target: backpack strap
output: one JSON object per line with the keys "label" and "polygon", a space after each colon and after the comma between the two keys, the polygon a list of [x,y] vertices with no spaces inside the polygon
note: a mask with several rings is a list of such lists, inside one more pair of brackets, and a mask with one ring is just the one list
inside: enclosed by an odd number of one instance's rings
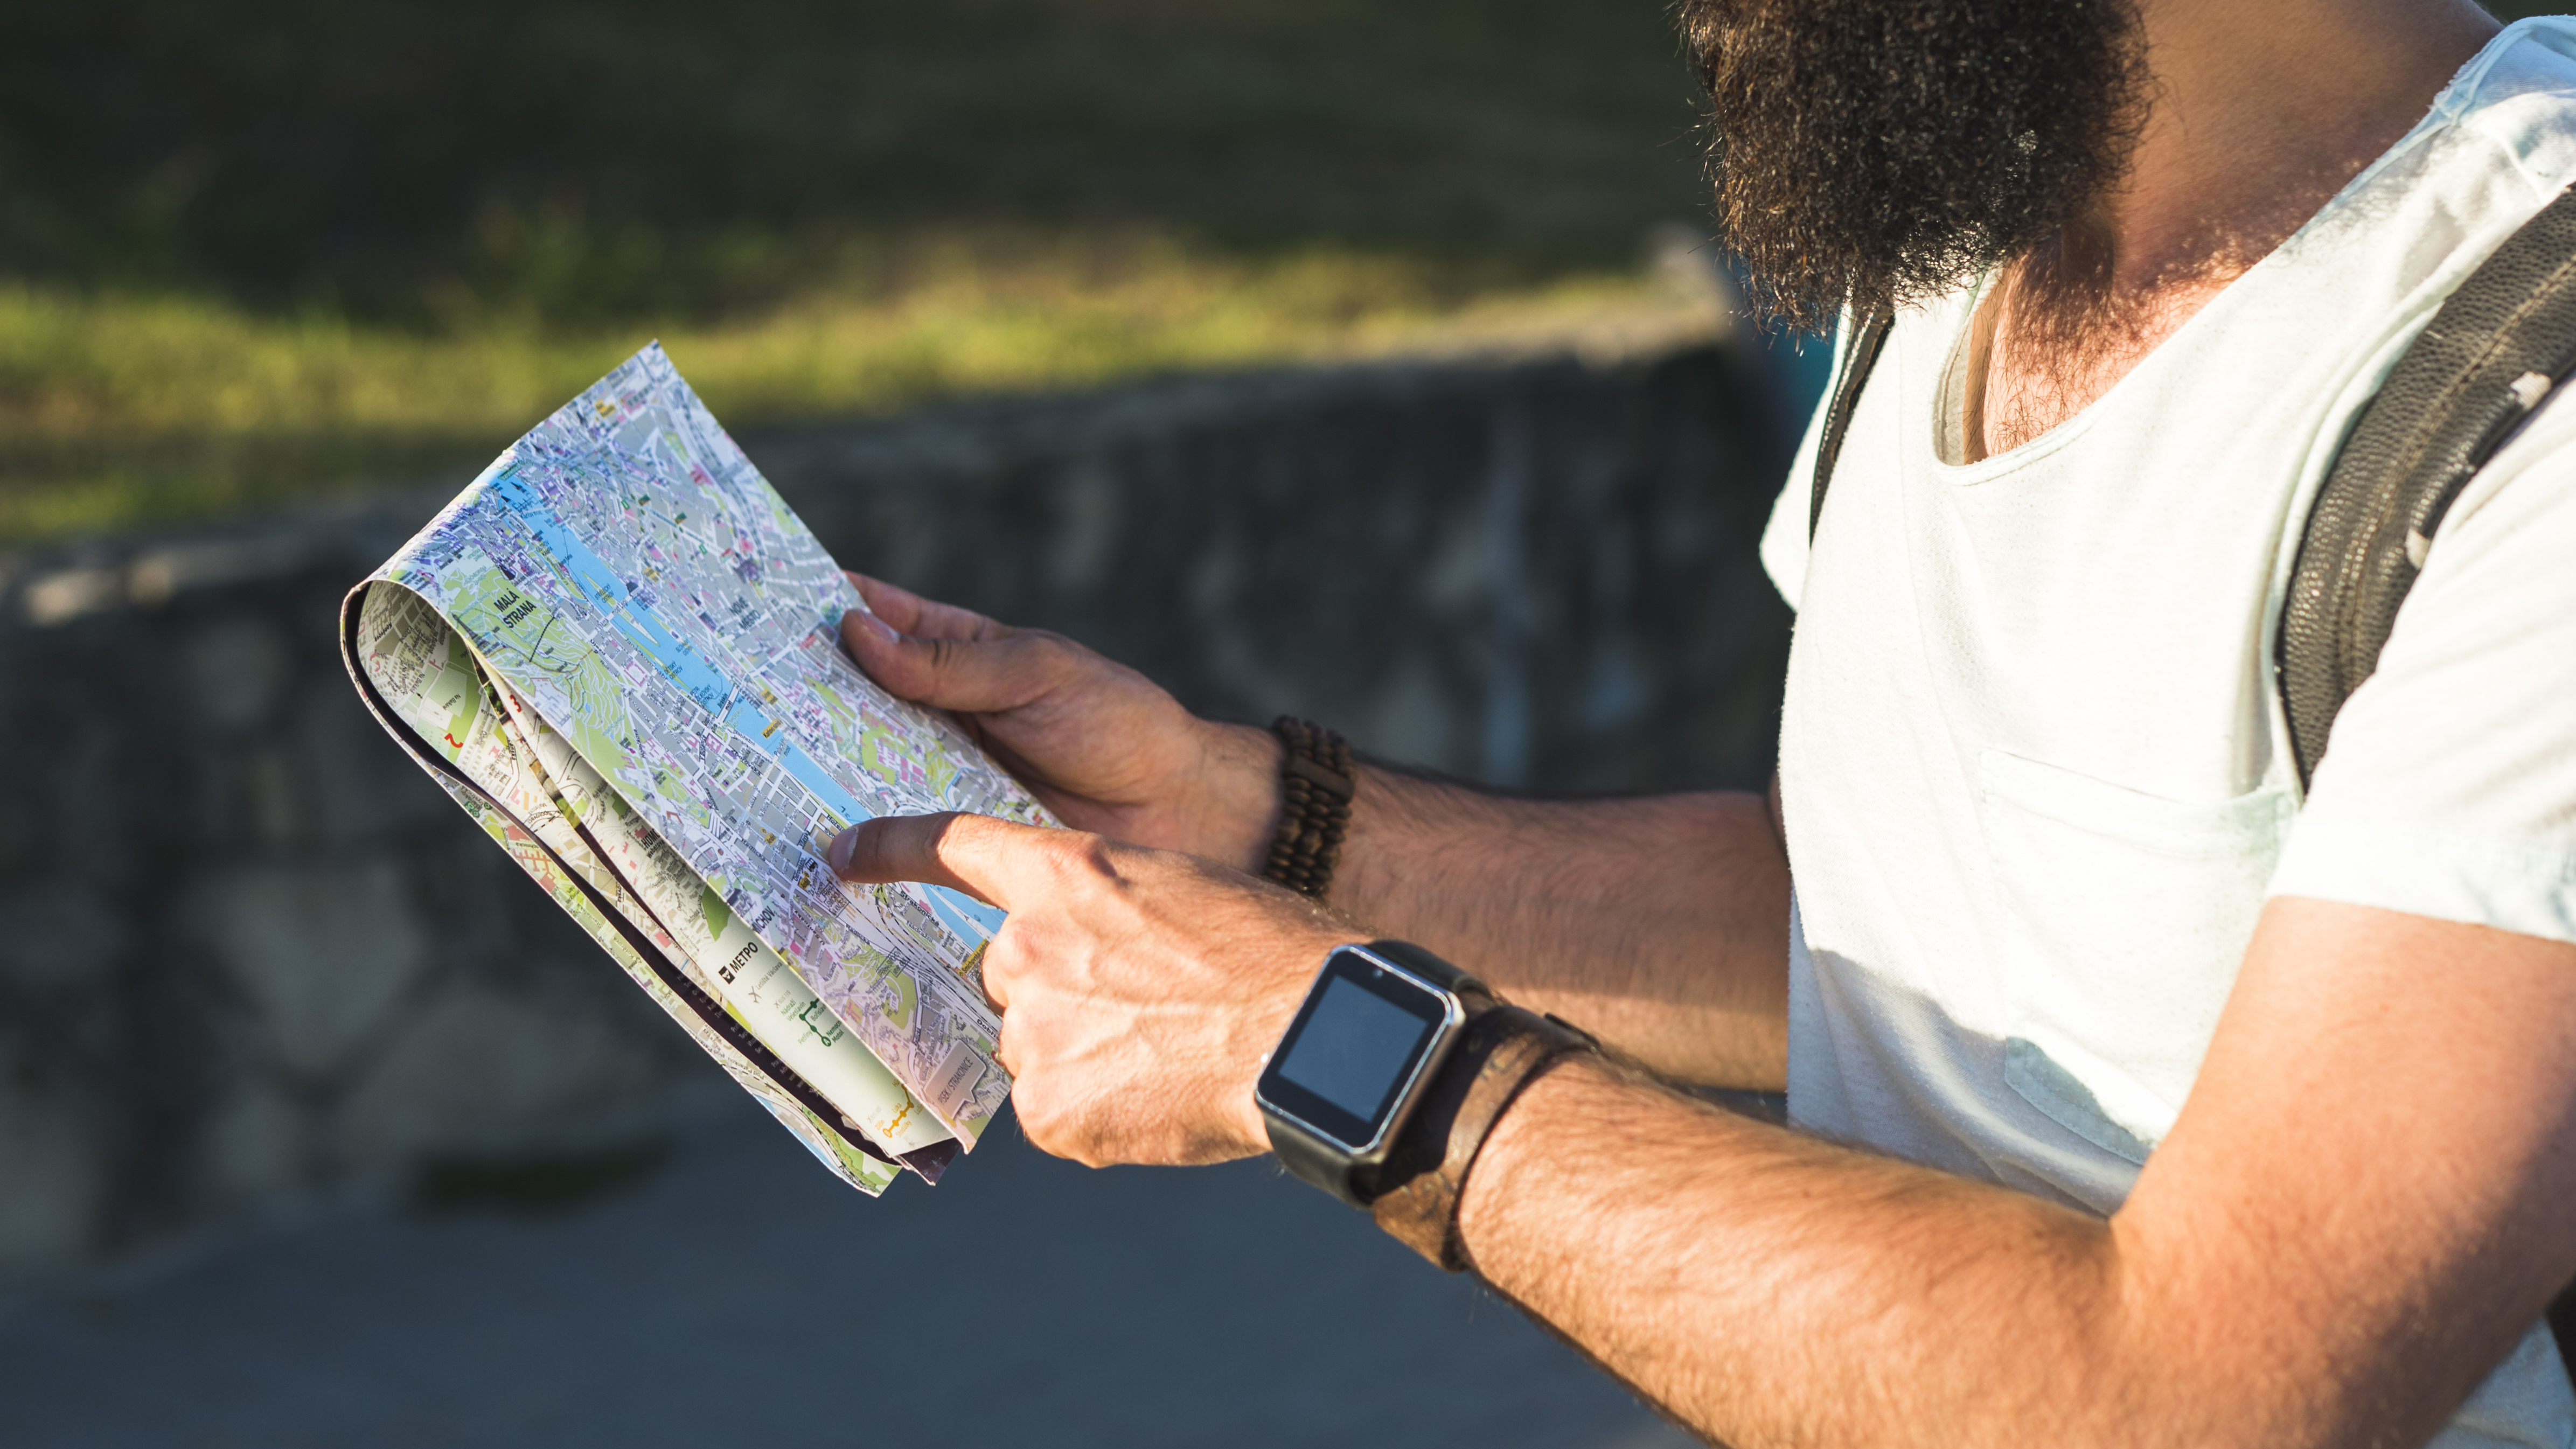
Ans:
{"label": "backpack strap", "polygon": [[1859,320],[1853,331],[1840,373],[1833,388],[1819,441],[1811,487],[1809,539],[1812,543],[1839,452],[1851,426],[1856,405],[1887,339],[1893,320],[1892,313],[1879,310]]}
{"label": "backpack strap", "polygon": [[2334,719],[2346,700],[2372,672],[2444,515],[2467,481],[2576,364],[2576,188],[2561,194],[2510,237],[2451,294],[2358,416],[2306,520],[2278,629],[2275,668],[2303,789],[2326,751]]}

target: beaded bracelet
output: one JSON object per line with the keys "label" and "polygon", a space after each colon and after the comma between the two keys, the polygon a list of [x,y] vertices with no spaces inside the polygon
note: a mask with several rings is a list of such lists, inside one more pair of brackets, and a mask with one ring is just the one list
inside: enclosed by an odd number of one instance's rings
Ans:
{"label": "beaded bracelet", "polygon": [[1271,727],[1284,746],[1281,768],[1281,819],[1263,874],[1268,879],[1315,899],[1324,898],[1348,822],[1357,781],[1348,743],[1339,733],[1313,723],[1282,715]]}

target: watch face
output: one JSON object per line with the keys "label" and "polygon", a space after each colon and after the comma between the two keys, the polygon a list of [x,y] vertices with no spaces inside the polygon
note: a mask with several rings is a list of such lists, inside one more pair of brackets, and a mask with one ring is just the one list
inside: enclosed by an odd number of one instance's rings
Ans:
{"label": "watch face", "polygon": [[1355,947],[1334,951],[1257,1084],[1257,1096],[1357,1153],[1378,1142],[1405,1086],[1414,1079],[1454,1011],[1451,998]]}

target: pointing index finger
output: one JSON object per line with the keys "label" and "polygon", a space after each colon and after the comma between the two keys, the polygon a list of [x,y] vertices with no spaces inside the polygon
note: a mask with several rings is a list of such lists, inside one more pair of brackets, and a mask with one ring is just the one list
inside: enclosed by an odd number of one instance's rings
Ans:
{"label": "pointing index finger", "polygon": [[843,881],[865,884],[904,881],[938,885],[960,890],[1009,912],[1012,898],[1026,894],[1025,885],[1040,853],[1060,832],[979,815],[952,812],[932,815],[882,817],[852,826],[835,837],[825,852],[829,865]]}

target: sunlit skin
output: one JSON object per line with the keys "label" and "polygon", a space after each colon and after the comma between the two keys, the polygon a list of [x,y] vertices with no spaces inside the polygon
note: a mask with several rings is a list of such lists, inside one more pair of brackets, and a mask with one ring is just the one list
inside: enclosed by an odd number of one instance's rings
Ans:
{"label": "sunlit skin", "polygon": [[2370,162],[2416,124],[2449,77],[2496,31],[2495,21],[2468,0],[2298,0],[2250,6],[2215,0],[2151,0],[2141,6],[2157,92],[2129,172],[2096,209],[2051,247],[2017,264],[1980,319],[1966,435],[1977,458],[2010,450],[2067,420],[2105,392],[2212,297],[2290,236]]}
{"label": "sunlit skin", "polygon": [[[1494,1131],[1461,1204],[1464,1241],[1487,1279],[1698,1430],[1737,1445],[2406,1445],[2427,1439],[2576,1270],[2563,1210],[2576,1191],[2576,946],[2357,907],[2284,898],[2266,908],[2191,1100],[2119,1213],[2106,1220],[1717,1112],[1638,1078],[1578,1061],[1539,1078]],[[985,962],[1022,1123],[1039,1147],[1086,1162],[1210,1162],[1267,1150],[1250,1083],[1326,949],[1340,941],[1400,935],[1472,964],[1514,998],[1576,1019],[1677,1079],[1777,1087],[1784,1071],[1788,872],[1769,801],[1721,794],[1576,804],[1501,801],[1370,770],[1327,911],[1251,878],[1275,823],[1277,746],[1262,731],[1195,720],[1145,679],[1052,635],[1019,632],[863,579],[873,616],[852,615],[843,637],[861,666],[896,693],[955,711],[1075,829],[1055,832],[955,816],[872,821],[835,846],[845,876],[950,883],[1011,911]],[[2067,247],[2096,249],[2066,326],[1998,307],[1976,439],[2000,451],[2075,413],[2410,126],[2493,27],[2472,5],[2436,0],[2148,0],[2140,8],[2160,88],[2128,180]]]}

